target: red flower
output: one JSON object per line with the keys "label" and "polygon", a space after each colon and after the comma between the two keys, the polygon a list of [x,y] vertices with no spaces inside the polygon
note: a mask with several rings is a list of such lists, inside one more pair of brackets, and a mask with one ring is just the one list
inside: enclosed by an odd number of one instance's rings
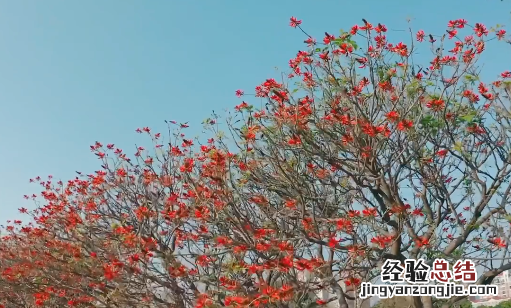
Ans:
{"label": "red flower", "polygon": [[348,211],[348,216],[351,217],[351,218],[360,216],[360,211],[356,210],[352,210]]}
{"label": "red flower", "polygon": [[325,33],[325,36],[323,40],[324,44],[326,45],[333,41],[334,39],[335,41],[335,36],[331,35],[332,34]]}
{"label": "red flower", "polygon": [[429,240],[427,238],[421,237],[417,237],[415,241],[416,245],[419,247],[428,246],[429,244]]}
{"label": "red flower", "polygon": [[340,241],[341,240],[338,240],[334,237],[333,237],[329,239],[328,245],[330,248],[334,248]]}
{"label": "red flower", "polygon": [[379,33],[383,32],[387,32],[387,29],[385,25],[379,24],[378,25],[375,29],[376,32]]}
{"label": "red flower", "polygon": [[291,17],[290,20],[290,26],[294,28],[298,27],[302,22],[303,21],[299,20],[295,17]]}
{"label": "red flower", "polygon": [[388,112],[386,115],[387,120],[389,120],[391,122],[397,122],[399,119],[399,114],[395,111],[390,111],[392,112]]}
{"label": "red flower", "polygon": [[237,111],[241,111],[241,110],[249,107],[249,104],[244,101],[243,102],[235,107],[236,112]]}
{"label": "red flower", "polygon": [[498,39],[498,40],[502,40],[504,37],[506,33],[507,32],[503,29],[499,30],[496,34],[496,35]]}
{"label": "red flower", "polygon": [[371,208],[367,209],[364,209],[362,212],[364,216],[371,216],[376,217],[377,213],[376,208]]}
{"label": "red flower", "polygon": [[478,87],[479,94],[480,93],[482,94],[488,92],[488,88],[482,83],[480,83]]}
{"label": "red flower", "polygon": [[384,249],[386,245],[392,241],[392,237],[388,236],[378,236],[371,239],[371,243],[377,244],[380,248]]}
{"label": "red flower", "polygon": [[441,157],[443,157],[447,155],[448,151],[447,149],[441,149],[443,150],[439,150],[436,154]]}
{"label": "red flower", "polygon": [[432,110],[436,112],[444,110],[445,104],[444,100],[440,99],[433,99],[427,103],[426,106]]}
{"label": "red flower", "polygon": [[289,141],[288,139],[288,144],[291,145],[300,145],[301,143],[301,139],[297,136],[293,136]]}
{"label": "red flower", "polygon": [[456,36],[457,32],[457,30],[455,29],[451,29],[453,30],[447,30],[447,32],[449,35],[449,39],[451,39]]}
{"label": "red flower", "polygon": [[476,23],[474,27],[474,31],[478,37],[482,37],[484,35],[486,36],[488,33],[488,31],[484,24],[478,23]]}
{"label": "red flower", "polygon": [[287,200],[285,204],[287,206],[285,207],[291,208],[295,208],[296,206],[296,200],[290,199],[291,200]]}
{"label": "red flower", "polygon": [[399,122],[397,128],[398,130],[403,131],[407,129],[409,129],[413,127],[413,122],[409,120],[403,120]]}
{"label": "red flower", "polygon": [[448,26],[450,28],[464,28],[467,23],[468,22],[464,19],[457,19],[459,20],[449,21]]}
{"label": "red flower", "polygon": [[506,247],[506,242],[501,238],[496,238],[494,239],[488,239],[488,242],[498,247],[498,248],[502,248]]}
{"label": "red flower", "polygon": [[350,286],[352,285],[355,286],[359,285],[361,281],[359,278],[351,277],[349,279],[345,280],[345,285],[349,287]]}
{"label": "red flower", "polygon": [[494,95],[490,93],[482,93],[481,95],[488,100],[492,100],[494,99]]}
{"label": "red flower", "polygon": [[424,216],[424,215],[421,210],[422,209],[417,208],[412,211],[412,215],[417,216]]}
{"label": "red flower", "polygon": [[353,35],[357,34],[358,30],[359,30],[359,26],[357,25],[356,25],[352,27],[350,31],[351,34]]}
{"label": "red flower", "polygon": [[417,41],[422,42],[423,42],[425,35],[424,31],[422,30],[421,30],[417,32],[416,37]]}
{"label": "red flower", "polygon": [[239,89],[237,91],[236,89],[236,93],[235,91],[237,97],[240,97],[244,95],[244,91]]}
{"label": "red flower", "polygon": [[362,65],[358,67],[361,68],[365,68],[368,61],[369,60],[365,57],[363,58],[358,58],[354,59],[360,64]]}

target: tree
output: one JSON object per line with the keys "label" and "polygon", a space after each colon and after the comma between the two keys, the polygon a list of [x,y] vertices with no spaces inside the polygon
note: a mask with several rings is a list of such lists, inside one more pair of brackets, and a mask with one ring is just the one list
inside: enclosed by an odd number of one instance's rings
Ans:
{"label": "tree", "polygon": [[[452,262],[470,258],[486,269],[477,284],[490,284],[493,278],[511,266],[505,253],[508,249],[509,228],[511,153],[508,107],[511,88],[511,72],[503,72],[494,83],[483,82],[479,76],[478,59],[490,41],[506,39],[504,29],[488,29],[480,23],[468,28],[466,20],[449,21],[446,35],[439,37],[410,31],[412,42],[388,43],[384,24],[373,25],[366,20],[337,36],[326,33],[321,45],[305,32],[307,48],[290,61],[291,73],[279,81],[270,78],[256,88],[255,98],[263,101],[260,111],[244,100],[226,120],[232,139],[219,130],[217,114],[205,122],[215,135],[205,143],[184,138],[185,125],[169,122],[170,132],[168,141],[147,127],[136,131],[151,136],[154,152],[138,146],[133,159],[112,144],[97,143],[90,148],[102,162],[101,171],[63,183],[35,178],[43,187],[41,207],[32,213],[35,223],[28,226],[14,220],[0,246],[2,273],[0,287],[6,305],[23,308],[25,300],[37,306],[57,305],[111,307],[305,307],[362,305],[357,295],[361,282],[376,282],[384,260],[426,259],[430,266],[437,257]],[[424,45],[432,51],[432,62],[421,67],[413,55]],[[412,298],[415,307],[433,307],[434,298]],[[462,298],[454,298],[440,305],[447,308]],[[291,26],[301,29],[301,21],[291,17]],[[458,31],[467,31],[467,36],[459,39]]]}
{"label": "tree", "polygon": [[499,308],[507,308],[511,307],[511,301],[504,301],[506,302],[502,302],[497,305],[498,307]]}
{"label": "tree", "polygon": [[[497,81],[487,85],[479,79],[477,61],[484,49],[489,32],[483,24],[475,24],[469,36],[459,40],[458,32],[465,28],[466,20],[449,21],[447,35],[436,38],[429,34],[429,44],[433,57],[429,67],[416,66],[413,56],[417,49],[416,44],[390,44],[385,37],[387,29],[379,23],[376,27],[367,22],[338,37],[326,33],[324,39],[325,47],[319,49],[311,37],[305,42],[312,47],[289,62],[294,72],[288,76],[289,80],[300,79],[294,89],[283,82],[268,80],[256,89],[256,96],[266,98],[267,113],[253,112],[250,105],[243,103],[238,108],[246,111],[247,125],[245,136],[256,137],[252,132],[256,129],[265,135],[250,145],[258,162],[263,163],[250,173],[264,188],[266,200],[293,198],[297,203],[298,216],[311,224],[310,229],[304,229],[306,239],[320,247],[317,257],[328,255],[328,264],[341,264],[341,269],[329,269],[328,277],[332,277],[336,271],[351,271],[352,280],[373,281],[373,271],[386,259],[424,258],[431,264],[435,258],[445,258],[452,263],[463,258],[481,261],[481,265],[489,268],[477,282],[488,285],[497,274],[511,267],[506,258],[500,259],[499,267],[495,262],[508,249],[504,238],[509,238],[509,161],[508,112],[511,73],[503,72]],[[427,35],[421,30],[412,36],[421,44]],[[415,306],[431,306],[431,302],[415,298]],[[506,31],[494,28],[496,39],[503,39]],[[291,19],[291,25],[300,28],[300,21]],[[451,50],[448,46],[450,40],[457,40]],[[343,305],[342,294],[338,294],[339,305]],[[368,46],[362,53],[357,45]],[[453,298],[446,306],[450,305],[459,298]]]}
{"label": "tree", "polygon": [[408,299],[404,299],[401,297],[392,297],[394,298],[383,299],[379,301],[377,305],[374,306],[374,308],[407,308],[411,306],[412,304]]}

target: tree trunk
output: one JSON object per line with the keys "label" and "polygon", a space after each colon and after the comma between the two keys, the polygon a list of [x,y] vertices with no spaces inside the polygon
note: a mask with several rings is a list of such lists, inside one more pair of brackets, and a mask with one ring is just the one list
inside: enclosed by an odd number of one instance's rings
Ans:
{"label": "tree trunk", "polygon": [[433,304],[432,297],[430,296],[423,296],[422,299],[422,308],[433,308]]}

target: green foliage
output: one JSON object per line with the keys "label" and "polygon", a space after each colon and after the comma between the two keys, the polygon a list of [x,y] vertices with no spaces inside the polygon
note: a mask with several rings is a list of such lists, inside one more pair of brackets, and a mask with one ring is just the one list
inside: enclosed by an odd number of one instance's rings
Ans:
{"label": "green foliage", "polygon": [[460,302],[458,307],[461,308],[471,308],[473,307],[472,303],[468,300],[462,300],[464,301]]}
{"label": "green foliage", "polygon": [[[486,305],[478,306],[478,308],[511,308],[511,300],[509,300],[507,301],[501,302],[494,306],[488,306]],[[466,306],[470,308],[474,306],[471,305],[470,306]],[[460,308],[466,308],[461,306],[460,306]]]}

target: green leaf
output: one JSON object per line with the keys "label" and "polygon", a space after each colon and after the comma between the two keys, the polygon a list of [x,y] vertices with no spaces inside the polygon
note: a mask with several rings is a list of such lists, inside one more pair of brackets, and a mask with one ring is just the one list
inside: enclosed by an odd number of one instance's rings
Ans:
{"label": "green leaf", "polygon": [[339,46],[342,45],[345,41],[345,39],[339,38],[337,40],[336,38],[333,42],[337,45]]}
{"label": "green leaf", "polygon": [[429,126],[430,123],[434,120],[433,116],[429,115],[425,116],[421,121],[421,124],[425,126]]}
{"label": "green leaf", "polygon": [[380,67],[378,67],[377,72],[378,76],[380,80],[383,80],[385,76],[385,74],[382,68]]}
{"label": "green leaf", "polygon": [[457,141],[454,146],[454,150],[461,153],[463,151],[462,148],[462,142],[458,141]]}
{"label": "green leaf", "polygon": [[453,252],[452,251],[452,256],[457,257],[462,257],[464,253],[464,250],[459,248],[457,249]]}
{"label": "green leaf", "polygon": [[356,42],[351,40],[349,40],[349,43],[353,46],[354,50],[358,50],[358,46]]}
{"label": "green leaf", "polygon": [[416,93],[420,86],[420,84],[417,80],[413,80],[407,87],[407,91],[408,95],[412,95]]}
{"label": "green leaf", "polygon": [[464,121],[468,122],[472,122],[476,116],[478,114],[474,111],[471,112],[465,115],[460,117],[460,119],[462,119]]}
{"label": "green leaf", "polygon": [[479,79],[478,77],[473,75],[468,74],[464,76],[465,80],[470,83],[474,83],[475,82]]}
{"label": "green leaf", "polygon": [[469,225],[468,226],[469,230],[478,230],[480,227],[480,225],[476,224],[471,224]]}

